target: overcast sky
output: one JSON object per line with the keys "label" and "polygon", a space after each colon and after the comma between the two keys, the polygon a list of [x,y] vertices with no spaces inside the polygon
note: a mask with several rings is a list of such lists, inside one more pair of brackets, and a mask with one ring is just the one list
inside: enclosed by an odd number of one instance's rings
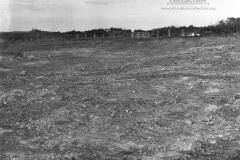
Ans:
{"label": "overcast sky", "polygon": [[[81,31],[93,29],[114,27],[128,29],[143,29],[147,30],[157,28],[174,25],[179,26],[189,25],[200,26],[204,26],[215,23],[220,20],[229,17],[240,17],[240,0],[197,0],[200,1],[205,1],[210,4],[167,4],[175,0],[0,0],[0,31],[28,31],[34,28],[37,29],[49,31],[69,31],[74,30]],[[216,10],[164,10],[163,8],[168,8],[187,8],[202,7],[213,8]]]}

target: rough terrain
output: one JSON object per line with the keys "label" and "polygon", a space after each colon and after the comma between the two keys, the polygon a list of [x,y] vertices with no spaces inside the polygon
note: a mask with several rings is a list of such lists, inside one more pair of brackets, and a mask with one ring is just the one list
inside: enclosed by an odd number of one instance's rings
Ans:
{"label": "rough terrain", "polygon": [[240,37],[199,37],[197,38],[172,38],[156,40],[89,40],[58,42],[32,42],[27,43],[17,42],[9,45],[0,56],[0,159],[25,160],[48,160],[52,159],[91,160],[224,160],[240,160]]}

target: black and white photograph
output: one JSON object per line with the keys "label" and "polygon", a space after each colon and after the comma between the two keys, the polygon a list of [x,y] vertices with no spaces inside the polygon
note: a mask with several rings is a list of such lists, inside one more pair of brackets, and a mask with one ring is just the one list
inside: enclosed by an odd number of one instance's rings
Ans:
{"label": "black and white photograph", "polygon": [[240,160],[240,1],[236,0],[60,0],[0,0],[0,160]]}

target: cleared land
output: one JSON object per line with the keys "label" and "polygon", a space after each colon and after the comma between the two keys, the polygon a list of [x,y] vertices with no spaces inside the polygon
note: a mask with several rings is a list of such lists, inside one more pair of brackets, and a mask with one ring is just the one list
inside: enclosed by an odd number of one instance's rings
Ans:
{"label": "cleared land", "polygon": [[10,44],[0,56],[0,159],[30,160],[35,159],[45,159],[114,160],[206,160],[236,160],[240,158],[240,37],[202,37],[200,38],[176,38],[157,40],[124,40],[82,41],[18,43]]}

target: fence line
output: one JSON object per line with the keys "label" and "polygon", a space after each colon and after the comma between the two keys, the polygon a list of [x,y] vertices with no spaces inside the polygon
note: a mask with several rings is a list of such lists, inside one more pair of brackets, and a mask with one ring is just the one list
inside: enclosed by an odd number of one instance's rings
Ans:
{"label": "fence line", "polygon": [[182,28],[181,31],[174,32],[174,30],[172,31],[171,29],[167,29],[165,34],[164,36],[162,31],[160,36],[160,30],[150,31],[149,33],[148,31],[138,32],[123,32],[125,31],[117,32],[119,31],[114,32],[110,32],[94,33],[87,33],[89,32],[71,34],[57,33],[36,32],[33,32],[27,33],[23,35],[24,39],[17,39],[13,38],[9,40],[15,41],[13,40],[22,40],[26,42],[41,41],[46,41],[71,40],[84,40],[97,39],[95,40],[104,39],[108,40],[111,39],[156,39],[170,37],[192,37],[201,36],[193,32],[185,32]]}

